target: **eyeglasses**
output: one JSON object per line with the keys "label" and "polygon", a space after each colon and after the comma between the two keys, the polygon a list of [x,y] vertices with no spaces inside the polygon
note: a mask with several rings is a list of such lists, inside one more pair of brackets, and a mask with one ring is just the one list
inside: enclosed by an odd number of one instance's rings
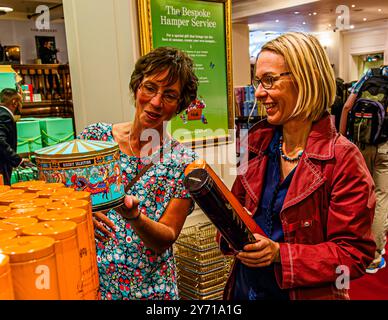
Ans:
{"label": "eyeglasses", "polygon": [[290,72],[283,72],[285,73],[281,73],[278,75],[266,75],[261,78],[262,79],[255,78],[253,79],[252,84],[253,85],[256,90],[260,84],[261,83],[264,89],[268,89],[267,90],[272,88],[274,82],[278,80],[280,77],[293,74]]}
{"label": "eyeglasses", "polygon": [[144,96],[150,99],[151,99],[160,93],[161,95],[161,99],[163,103],[172,106],[172,105],[176,105],[178,104],[180,100],[180,96],[174,91],[159,91],[157,86],[154,84],[150,82],[145,82],[140,84],[139,89]]}

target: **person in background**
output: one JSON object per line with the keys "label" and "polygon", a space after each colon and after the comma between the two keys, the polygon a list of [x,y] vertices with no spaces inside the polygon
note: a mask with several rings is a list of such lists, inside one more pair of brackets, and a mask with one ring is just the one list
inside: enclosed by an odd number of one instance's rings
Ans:
{"label": "person in background", "polygon": [[290,32],[282,35],[264,44],[257,58],[255,76],[253,83],[256,89],[255,96],[265,109],[267,117],[251,128],[246,143],[249,152],[247,161],[240,166],[232,191],[268,237],[255,234],[256,242],[246,245],[241,252],[233,252],[223,238],[219,237],[221,250],[226,254],[235,254],[234,264],[224,292],[224,298],[237,300],[349,299],[348,291],[338,278],[345,272],[352,280],[365,274],[365,268],[373,259],[375,244],[370,232],[375,204],[374,184],[358,148],[337,132],[328,111],[335,98],[335,78],[327,54],[315,37],[306,33]]}
{"label": "person in background", "polygon": [[21,166],[23,167],[32,165],[28,159],[22,158],[16,153],[17,141],[17,131],[15,117],[16,115],[20,115],[22,107],[22,97],[17,90],[10,88],[5,88],[0,93],[0,172],[3,176],[4,184],[10,185],[12,169]]}
{"label": "person in background", "polygon": [[[368,267],[366,271],[368,273],[375,273],[386,266],[386,262],[383,256],[385,253],[386,240],[388,229],[388,141],[379,143],[378,145],[365,145],[361,152],[364,158],[375,183],[376,201],[376,208],[372,228],[372,232],[375,238],[376,246],[375,257],[373,261]],[[348,116],[359,96],[360,90],[367,79],[373,75],[370,68],[352,88],[349,96],[344,105],[340,122],[340,133],[346,136]],[[384,66],[381,70],[382,74],[388,77],[388,66]]]}
{"label": "person in background", "polygon": [[57,59],[56,55],[59,50],[57,49],[53,49],[51,46],[51,42],[49,41],[44,41],[43,46],[39,48],[39,59],[40,57],[42,63],[45,64],[53,64],[57,63]]}
{"label": "person in background", "polygon": [[[197,157],[194,152],[180,144],[166,133],[166,124],[170,119],[186,109],[196,97],[197,93],[198,80],[194,73],[193,61],[183,52],[177,49],[168,47],[160,47],[141,57],[137,62],[130,81],[130,87],[135,99],[135,115],[133,123],[128,122],[115,124],[99,123],[88,126],[78,138],[117,142],[120,149],[120,159],[123,181],[126,186],[142,169],[152,155],[164,149],[172,151],[164,153],[163,161],[157,161],[130,189],[125,199],[125,209],[110,210],[105,217],[102,213],[96,214],[97,255],[102,299],[179,299],[177,284],[176,266],[172,246],[180,232],[187,216],[193,210],[193,202],[183,184],[185,167]],[[152,151],[150,144],[156,145],[156,151]],[[156,137],[150,141],[143,137]]]}

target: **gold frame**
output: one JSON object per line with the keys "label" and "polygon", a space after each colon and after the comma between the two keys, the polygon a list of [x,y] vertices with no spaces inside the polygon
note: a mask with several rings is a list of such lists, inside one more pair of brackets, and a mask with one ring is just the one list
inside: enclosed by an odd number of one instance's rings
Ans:
{"label": "gold frame", "polygon": [[[232,59],[232,41],[231,36],[232,32],[231,15],[231,0],[197,0],[195,1],[224,3],[225,36],[226,54],[227,91],[227,100],[228,122],[228,130],[235,129],[234,118],[233,95]],[[137,0],[138,9],[140,44],[141,55],[144,55],[153,49],[152,39],[151,8],[151,0]],[[234,134],[230,135],[228,132],[227,136],[221,137],[211,137],[214,139],[214,143],[206,143],[206,139],[202,141],[202,145],[194,141],[185,143],[194,148],[197,147],[202,147],[232,143],[234,139]]]}

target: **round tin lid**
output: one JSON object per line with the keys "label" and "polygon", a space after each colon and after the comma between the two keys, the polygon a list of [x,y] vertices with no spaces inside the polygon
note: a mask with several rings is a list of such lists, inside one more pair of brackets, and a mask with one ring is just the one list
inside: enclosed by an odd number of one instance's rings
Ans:
{"label": "round tin lid", "polygon": [[75,208],[69,209],[63,206],[63,208],[61,209],[48,211],[37,216],[40,221],[51,221],[66,220],[70,220],[76,222],[77,224],[82,222],[86,220],[87,216],[87,214],[86,210],[79,208]]}
{"label": "round tin lid", "polygon": [[78,158],[79,157],[85,156],[118,150],[118,144],[116,143],[103,141],[91,140],[74,139],[74,140],[61,143],[56,145],[43,148],[35,151],[37,158],[49,158],[53,159],[58,158],[60,159],[65,158],[73,158],[76,154]]}
{"label": "round tin lid", "polygon": [[[52,202],[52,200],[48,198],[36,198],[26,201],[22,201],[24,202],[19,201],[11,203],[8,207],[10,209],[22,209],[29,208],[44,207]],[[0,214],[1,212],[1,207],[0,209]]]}
{"label": "round tin lid", "polygon": [[0,251],[1,252],[9,256],[11,263],[16,262],[22,262],[35,259],[38,259],[54,253],[54,245],[55,241],[52,237],[44,236],[23,236],[6,241],[2,242],[1,246]]}
{"label": "round tin lid", "polygon": [[14,231],[6,230],[0,230],[0,242],[3,241],[12,239],[16,237],[17,235],[18,234]]}
{"label": "round tin lid", "polygon": [[0,215],[3,213],[5,213],[11,210],[12,209],[8,206],[4,206],[0,205]]}
{"label": "round tin lid", "polygon": [[19,189],[26,190],[30,187],[34,185],[42,185],[46,183],[45,181],[41,180],[29,180],[31,181],[27,181],[17,182],[13,184],[12,183],[12,188],[15,189]]}
{"label": "round tin lid", "polygon": [[19,234],[20,234],[22,228],[39,222],[36,218],[31,218],[27,217],[27,218],[20,217],[18,218],[13,217],[1,220],[0,221],[0,230],[15,231]]}
{"label": "round tin lid", "polygon": [[38,223],[28,227],[22,229],[22,235],[39,236],[50,236],[57,240],[62,240],[70,237],[76,234],[77,223],[71,221],[59,221],[47,221]]}
{"label": "round tin lid", "polygon": [[42,207],[36,207],[34,208],[26,208],[14,209],[8,212],[1,214],[0,213],[0,217],[4,219],[11,218],[37,218],[38,215],[42,213],[47,212],[47,209]]}
{"label": "round tin lid", "polygon": [[28,201],[33,199],[38,198],[38,195],[33,193],[24,193],[20,195],[6,195],[2,197],[0,197],[0,205],[6,206],[11,204],[11,203],[23,201]]}
{"label": "round tin lid", "polygon": [[5,192],[9,190],[10,190],[10,186],[4,185],[0,185],[0,194]]}

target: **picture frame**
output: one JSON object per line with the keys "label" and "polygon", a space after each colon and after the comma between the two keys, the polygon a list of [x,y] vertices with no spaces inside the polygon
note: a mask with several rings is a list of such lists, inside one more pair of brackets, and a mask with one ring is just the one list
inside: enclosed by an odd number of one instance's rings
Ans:
{"label": "picture frame", "polygon": [[231,35],[231,0],[137,0],[139,19],[140,48],[142,56],[155,48],[163,46],[170,46],[178,48],[185,52],[194,60],[195,72],[199,80],[198,97],[185,111],[175,117],[169,122],[168,129],[172,136],[181,142],[190,145],[194,148],[231,143],[234,139],[234,118],[231,50],[232,46]]}
{"label": "picture frame", "polygon": [[37,58],[40,59],[41,59],[40,54],[40,48],[44,46],[44,44],[46,41],[51,42],[51,46],[52,50],[55,50],[56,48],[56,41],[54,36],[35,36],[35,42]]}

